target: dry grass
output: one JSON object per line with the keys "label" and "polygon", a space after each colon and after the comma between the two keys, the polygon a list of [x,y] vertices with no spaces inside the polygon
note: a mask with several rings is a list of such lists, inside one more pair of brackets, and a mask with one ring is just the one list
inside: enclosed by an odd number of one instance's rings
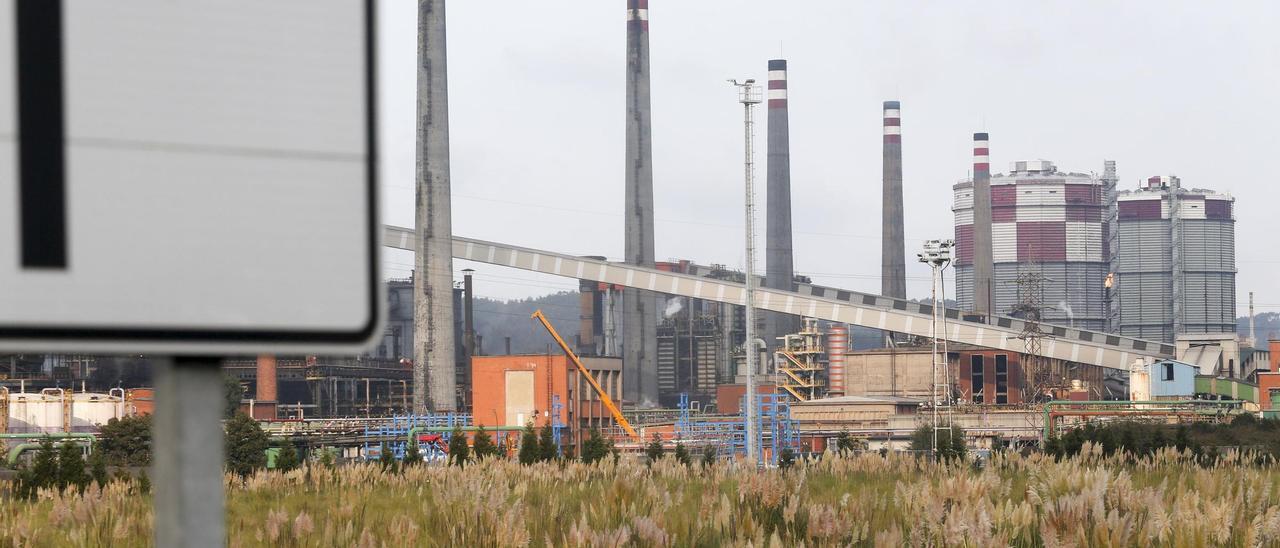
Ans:
{"label": "dry grass", "polygon": [[[1041,455],[998,457],[982,470],[894,456],[831,457],[786,471],[753,472],[721,465],[708,469],[682,467],[669,459],[651,468],[630,464],[596,466],[543,464],[527,467],[501,460],[465,468],[417,467],[396,476],[369,466],[260,474],[243,483],[228,476],[228,530],[232,546],[396,546],[419,545],[498,546],[521,545],[588,546],[848,545],[911,546],[1280,546],[1280,475],[1275,467],[1229,456],[1206,468],[1171,449],[1134,463],[1119,457],[1104,458],[1093,448],[1078,457],[1058,463]],[[46,492],[35,502],[6,501],[0,527],[0,545],[136,545],[149,543],[150,504],[121,483],[83,494]]]}

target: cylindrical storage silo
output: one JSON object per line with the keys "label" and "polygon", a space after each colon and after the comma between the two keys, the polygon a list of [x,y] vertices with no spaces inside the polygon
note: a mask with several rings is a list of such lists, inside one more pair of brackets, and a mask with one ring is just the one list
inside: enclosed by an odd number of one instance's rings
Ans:
{"label": "cylindrical storage silo", "polygon": [[848,327],[842,324],[837,324],[830,327],[827,334],[828,382],[828,394],[837,396],[845,393],[845,372],[846,354],[848,350]]}

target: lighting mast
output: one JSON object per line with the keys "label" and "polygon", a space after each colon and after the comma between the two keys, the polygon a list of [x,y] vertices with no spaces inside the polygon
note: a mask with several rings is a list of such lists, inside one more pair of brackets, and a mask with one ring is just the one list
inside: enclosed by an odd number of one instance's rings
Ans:
{"label": "lighting mast", "polygon": [[740,83],[736,79],[728,81],[738,88],[738,98],[744,109],[744,130],[745,148],[744,159],[745,195],[745,240],[746,250],[745,281],[745,337],[744,346],[746,373],[745,418],[746,457],[749,462],[758,462],[756,443],[757,439],[757,409],[755,393],[755,374],[757,369],[758,354],[756,348],[754,297],[756,282],[754,275],[755,255],[754,232],[754,185],[753,115],[755,106],[762,101],[761,93],[753,78]]}

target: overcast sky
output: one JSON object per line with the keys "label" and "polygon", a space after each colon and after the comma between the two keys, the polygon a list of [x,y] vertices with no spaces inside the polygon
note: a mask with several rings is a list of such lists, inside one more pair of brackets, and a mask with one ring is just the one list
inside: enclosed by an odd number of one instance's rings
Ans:
{"label": "overcast sky", "polygon": [[[969,174],[972,132],[990,131],[993,170],[1006,171],[1013,160],[1042,158],[1054,161],[1062,171],[1101,172],[1104,159],[1117,160],[1122,188],[1135,188],[1139,179],[1158,174],[1177,174],[1186,186],[1227,191],[1236,197],[1239,314],[1246,314],[1247,291],[1256,291],[1260,312],[1280,310],[1277,201],[1280,170],[1270,164],[1280,147],[1280,35],[1278,2],[1005,2],[649,0],[657,257],[742,266],[742,112],[727,78],[765,78],[767,59],[788,59],[795,268],[822,284],[875,292],[880,286],[881,101],[902,101],[909,297],[927,296],[928,271],[913,260],[920,240],[953,236],[950,185]],[[454,234],[562,252],[620,258],[623,249],[625,0],[491,0],[448,3],[448,58]],[[381,1],[383,220],[404,226],[413,225],[416,1]],[[515,299],[576,287],[575,281],[455,261],[455,269],[476,268],[478,295]],[[390,277],[408,277],[413,256],[389,249],[383,262]],[[758,130],[758,202],[764,206],[764,124]]]}

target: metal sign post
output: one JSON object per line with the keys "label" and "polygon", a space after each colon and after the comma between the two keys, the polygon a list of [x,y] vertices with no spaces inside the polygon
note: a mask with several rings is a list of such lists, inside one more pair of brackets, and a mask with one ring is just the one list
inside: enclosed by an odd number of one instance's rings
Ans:
{"label": "metal sign post", "polygon": [[155,368],[156,405],[153,427],[153,464],[155,520],[155,538],[157,546],[226,546],[223,481],[224,436],[221,424],[224,403],[221,361],[217,358],[197,358],[160,359]]}

